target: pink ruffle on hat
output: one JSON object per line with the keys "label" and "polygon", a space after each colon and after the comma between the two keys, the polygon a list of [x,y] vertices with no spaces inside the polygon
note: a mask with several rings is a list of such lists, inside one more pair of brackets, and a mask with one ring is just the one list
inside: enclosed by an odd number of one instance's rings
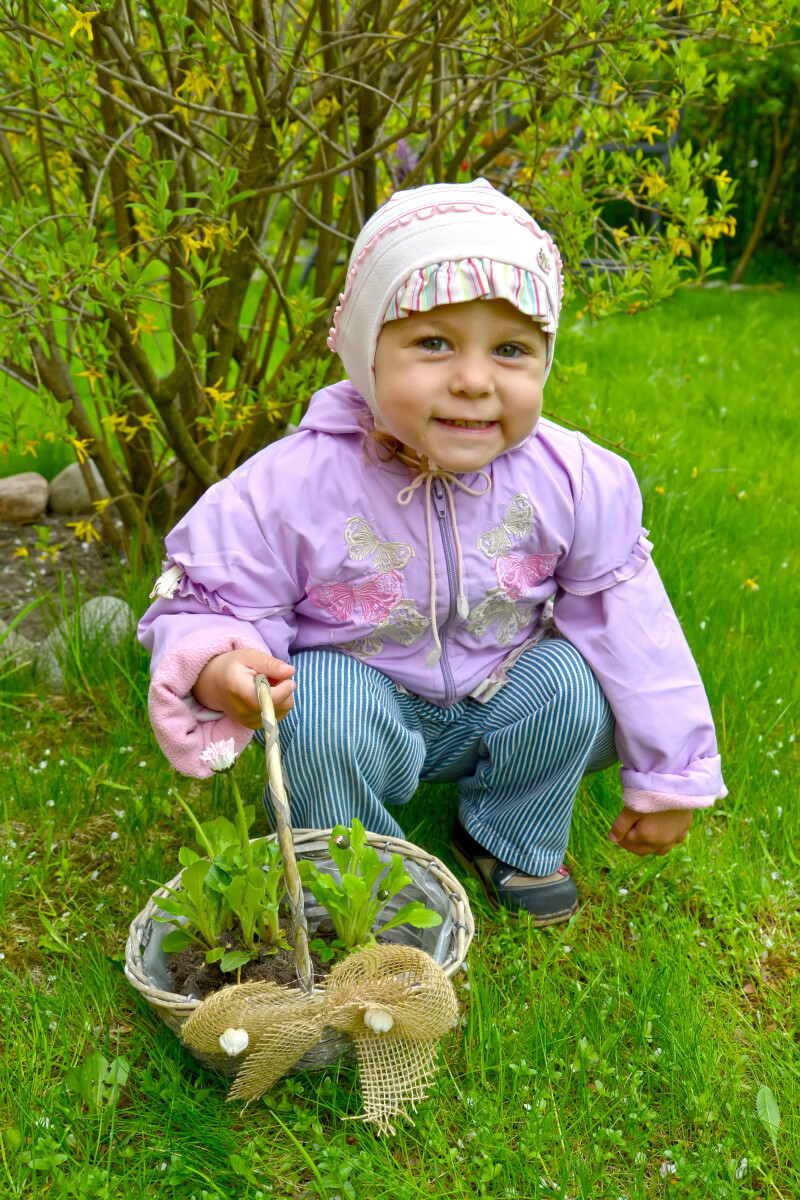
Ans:
{"label": "pink ruffle on hat", "polygon": [[339,355],[349,378],[374,412],[375,408],[373,365],[378,337],[384,321],[427,310],[439,304],[491,298],[506,299],[539,323],[548,337],[547,372],[551,365],[563,291],[560,254],[552,240],[523,208],[492,186],[486,179],[464,184],[437,184],[395,193],[365,224],[352,251],[345,289],[335,312],[327,345]]}

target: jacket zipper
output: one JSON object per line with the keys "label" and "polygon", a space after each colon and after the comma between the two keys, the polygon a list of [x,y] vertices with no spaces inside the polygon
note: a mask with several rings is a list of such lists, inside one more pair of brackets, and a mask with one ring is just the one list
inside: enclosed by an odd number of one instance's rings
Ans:
{"label": "jacket zipper", "polygon": [[457,575],[455,555],[451,537],[443,483],[440,479],[434,479],[433,486],[434,503],[439,523],[446,565],[449,593],[449,608],[447,618],[439,629],[441,648],[441,657],[440,661],[445,687],[445,702],[450,703],[455,700],[456,692],[453,676],[448,661],[446,643],[448,629],[456,614],[457,594]]}

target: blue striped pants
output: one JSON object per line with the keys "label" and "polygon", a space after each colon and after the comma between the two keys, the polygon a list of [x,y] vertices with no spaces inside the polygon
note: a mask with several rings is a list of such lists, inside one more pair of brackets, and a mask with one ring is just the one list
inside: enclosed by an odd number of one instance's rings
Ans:
{"label": "blue striped pants", "polygon": [[297,685],[295,706],[279,725],[282,758],[295,828],[326,828],[358,818],[370,832],[403,838],[401,827],[385,806],[407,803],[422,781],[457,781],[460,795],[459,814],[465,829],[492,854],[528,874],[547,875],[562,863],[568,841],[573,805],[582,775],[616,762],[613,715],[593,672],[578,651],[563,638],[547,638],[525,652],[508,672],[509,682],[485,704],[466,698],[443,709],[399,690],[387,676],[358,659],[330,650],[306,650],[292,657]]}

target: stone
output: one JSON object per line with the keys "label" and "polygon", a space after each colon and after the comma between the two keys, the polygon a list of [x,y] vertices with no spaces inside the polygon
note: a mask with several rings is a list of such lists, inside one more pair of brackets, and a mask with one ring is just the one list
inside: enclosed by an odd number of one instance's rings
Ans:
{"label": "stone", "polygon": [[[100,657],[105,652],[118,646],[129,637],[133,637],[136,624],[136,617],[130,605],[120,598],[102,594],[87,601],[81,607],[79,622],[82,654],[90,653]],[[42,643],[36,661],[37,670],[51,688],[59,689],[64,687],[63,665],[69,654],[69,637],[63,626],[53,631]],[[74,626],[70,634],[74,637]]]}
{"label": "stone", "polygon": [[48,503],[49,486],[46,479],[37,472],[24,472],[0,480],[0,521],[7,522],[16,525],[32,524],[42,518]]}
{"label": "stone", "polygon": [[18,662],[29,662],[34,660],[36,653],[36,648],[30,640],[15,629],[10,630],[6,622],[0,620],[0,662],[6,659],[12,659]]}
{"label": "stone", "polygon": [[[54,477],[50,484],[49,503],[50,510],[55,513],[79,515],[94,512],[93,506],[79,464],[75,462],[66,467]],[[107,500],[109,493],[95,464],[90,460],[88,464],[100,498]]]}

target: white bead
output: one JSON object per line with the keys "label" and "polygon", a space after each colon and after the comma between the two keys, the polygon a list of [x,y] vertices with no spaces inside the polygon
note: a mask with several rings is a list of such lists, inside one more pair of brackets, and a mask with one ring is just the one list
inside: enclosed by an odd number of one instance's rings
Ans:
{"label": "white bead", "polygon": [[375,1032],[380,1033],[385,1033],[391,1030],[394,1024],[394,1020],[391,1014],[378,1008],[367,1008],[364,1014],[364,1023]]}
{"label": "white bead", "polygon": [[249,1035],[245,1029],[237,1028],[227,1028],[219,1038],[219,1043],[223,1051],[230,1056],[236,1056],[247,1048],[249,1044]]}

